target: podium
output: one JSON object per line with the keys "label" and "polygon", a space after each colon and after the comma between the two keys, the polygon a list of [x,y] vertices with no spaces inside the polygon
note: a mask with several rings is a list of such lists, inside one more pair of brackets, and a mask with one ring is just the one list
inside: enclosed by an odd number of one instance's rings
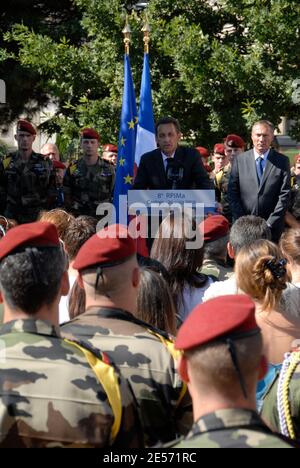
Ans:
{"label": "podium", "polygon": [[128,192],[128,211],[129,215],[163,216],[163,218],[172,212],[180,211],[191,211],[198,222],[209,212],[215,211],[215,190],[132,190]]}

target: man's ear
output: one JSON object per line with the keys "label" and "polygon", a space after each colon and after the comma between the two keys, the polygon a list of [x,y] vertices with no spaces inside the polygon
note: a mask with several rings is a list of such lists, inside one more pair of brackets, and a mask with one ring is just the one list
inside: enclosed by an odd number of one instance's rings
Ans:
{"label": "man's ear", "polygon": [[77,280],[78,284],[82,290],[83,288],[84,290],[84,286],[82,277],[80,273],[78,273]]}
{"label": "man's ear", "polygon": [[69,278],[67,270],[66,272],[65,270],[62,276],[61,283],[61,295],[63,296],[67,296],[70,289]]}
{"label": "man's ear", "polygon": [[189,383],[189,379],[187,367],[187,361],[185,356],[183,355],[181,355],[178,361],[177,369],[181,378],[185,383]]}
{"label": "man's ear", "polygon": [[259,380],[262,380],[265,376],[267,374],[268,368],[268,363],[267,358],[263,355],[261,358],[261,360],[259,370]]}
{"label": "man's ear", "polygon": [[133,287],[137,288],[139,286],[140,282],[140,269],[137,267],[135,267],[132,272],[132,283]]}
{"label": "man's ear", "polygon": [[235,258],[234,250],[230,242],[228,242],[227,245],[227,251],[230,258],[233,259]]}

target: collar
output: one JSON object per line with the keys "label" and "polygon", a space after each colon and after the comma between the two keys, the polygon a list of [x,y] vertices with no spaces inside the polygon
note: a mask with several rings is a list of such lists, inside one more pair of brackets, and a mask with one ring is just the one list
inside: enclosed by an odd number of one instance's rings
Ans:
{"label": "collar", "polygon": [[58,327],[56,327],[50,322],[44,320],[26,319],[20,319],[18,320],[14,320],[6,323],[1,327],[0,332],[0,336],[10,333],[26,333],[56,337],[61,337],[60,331]]}
{"label": "collar", "polygon": [[257,153],[255,149],[253,149],[254,153],[255,159],[256,160],[261,157],[262,158],[265,160],[268,158],[270,151],[270,149],[266,152],[263,154],[262,155]]}
{"label": "collar", "polygon": [[205,415],[196,421],[186,439],[188,439],[196,435],[208,432],[229,429],[247,428],[248,427],[259,426],[268,431],[268,429],[255,411],[239,408],[234,409],[227,409],[221,410]]}
{"label": "collar", "polygon": [[174,158],[175,154],[175,152],[170,156],[165,155],[161,150],[161,154],[163,158],[164,163],[167,159],[171,158]]}

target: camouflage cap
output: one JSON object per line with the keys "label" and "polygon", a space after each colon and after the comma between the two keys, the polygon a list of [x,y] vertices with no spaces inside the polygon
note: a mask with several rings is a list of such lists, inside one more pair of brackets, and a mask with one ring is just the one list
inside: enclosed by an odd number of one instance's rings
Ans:
{"label": "camouflage cap", "polygon": [[238,339],[249,336],[253,332],[258,333],[259,329],[255,317],[255,304],[247,295],[229,295],[215,298],[199,305],[192,311],[179,330],[175,343],[175,347],[180,350],[188,350],[217,340]]}
{"label": "camouflage cap", "polygon": [[0,240],[0,261],[17,249],[29,247],[56,247],[60,245],[60,243],[56,227],[52,223],[44,222],[36,222],[34,223],[30,223],[17,226],[9,230],[5,236]]}
{"label": "camouflage cap", "polygon": [[91,128],[84,128],[80,133],[81,137],[85,139],[97,139],[98,141],[100,140],[100,136],[98,132],[95,130]]}
{"label": "camouflage cap", "polygon": [[217,154],[225,155],[225,149],[224,144],[220,143],[217,143],[214,147],[214,153]]}
{"label": "camouflage cap", "polygon": [[198,146],[200,147],[196,147],[196,149],[201,156],[202,157],[208,159],[210,155],[208,149],[207,149],[204,147]]}
{"label": "camouflage cap", "polygon": [[204,236],[204,242],[211,242],[223,237],[227,235],[229,231],[229,222],[224,216],[220,215],[212,215],[214,216],[209,216],[199,225],[200,229]]}
{"label": "camouflage cap", "polygon": [[115,266],[124,262],[136,253],[136,243],[130,235],[126,226],[115,224],[101,230],[90,238],[80,249],[76,257],[73,268],[80,271],[95,266],[101,266],[102,268]]}
{"label": "camouflage cap", "polygon": [[31,123],[26,120],[22,119],[20,119],[17,123],[17,131],[22,131],[27,132],[33,135],[37,135],[35,134],[37,133],[35,128]]}
{"label": "camouflage cap", "polygon": [[226,136],[224,143],[229,147],[232,148],[243,148],[245,147],[245,143],[243,139],[240,136],[233,134]]}

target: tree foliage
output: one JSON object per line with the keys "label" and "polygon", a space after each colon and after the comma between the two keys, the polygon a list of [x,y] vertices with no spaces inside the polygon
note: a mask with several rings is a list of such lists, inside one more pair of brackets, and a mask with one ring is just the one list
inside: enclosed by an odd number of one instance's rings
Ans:
{"label": "tree foliage", "polygon": [[[219,0],[212,7],[211,2],[200,0],[149,0],[148,17],[152,28],[151,61],[154,107],[156,118],[169,113],[180,120],[186,137],[204,145],[211,145],[231,131],[247,138],[253,120],[266,117],[277,125],[283,115],[295,120],[293,135],[300,140],[300,104],[292,101],[293,82],[300,77],[300,51],[299,28],[300,7],[299,0]],[[42,5],[36,15],[28,15],[18,22],[12,17],[6,24],[0,56],[3,67],[14,68],[13,78],[23,85],[19,89],[26,91],[15,108],[16,96],[12,93],[8,108],[4,119],[14,118],[22,105],[27,113],[50,99],[56,103],[58,110],[56,116],[44,124],[48,132],[59,132],[70,141],[82,126],[90,125],[99,129],[105,141],[117,140],[123,81],[123,53],[122,30],[125,18],[121,0],[65,0],[61,1],[44,2],[46,13],[41,21]],[[140,85],[143,47],[141,30],[143,17],[133,13],[130,19],[132,34],[131,60],[137,92]],[[7,89],[16,84],[7,79]]]}

